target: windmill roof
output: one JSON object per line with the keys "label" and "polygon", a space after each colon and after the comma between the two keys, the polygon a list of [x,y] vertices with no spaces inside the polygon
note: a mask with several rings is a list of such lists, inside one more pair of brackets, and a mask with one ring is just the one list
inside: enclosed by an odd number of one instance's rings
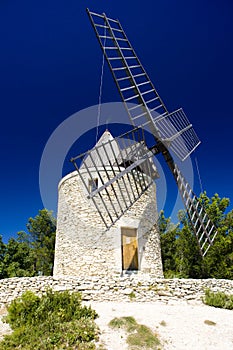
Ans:
{"label": "windmill roof", "polygon": [[145,155],[145,154],[150,155],[150,158],[145,162],[140,165],[141,171],[149,176],[154,179],[159,177],[156,167],[153,161],[153,155],[147,148],[144,143],[139,142],[135,143],[124,149],[120,149],[119,145],[117,141],[107,129],[102,135],[92,150],[89,151],[83,161],[85,164],[81,165],[80,169],[91,168],[95,168],[112,165],[113,166],[121,166],[126,167]]}
{"label": "windmill roof", "polygon": [[[107,166],[111,161],[111,164],[115,163],[115,159],[119,156],[120,152],[120,150],[117,142],[113,137],[111,133],[107,130],[106,130],[102,135],[94,147],[87,155],[85,159],[85,163],[87,167],[92,167]],[[82,165],[81,168],[83,167]]]}

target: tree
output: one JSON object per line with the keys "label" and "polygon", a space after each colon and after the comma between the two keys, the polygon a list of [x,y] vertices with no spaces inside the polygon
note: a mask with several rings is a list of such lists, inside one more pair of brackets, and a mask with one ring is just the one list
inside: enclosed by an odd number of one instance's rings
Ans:
{"label": "tree", "polygon": [[206,256],[203,261],[203,264],[206,276],[212,278],[222,278],[233,279],[233,264],[232,266],[233,258],[233,210],[226,214],[225,212],[228,207],[230,203],[229,198],[220,198],[218,194],[215,194],[212,198],[208,198],[205,192],[200,195],[199,199],[204,206],[210,218],[217,228],[218,232],[213,245],[209,250]]}
{"label": "tree", "polygon": [[56,225],[56,221],[52,214],[52,211],[48,211],[47,209],[43,209],[39,211],[39,214],[34,218],[30,217],[26,226],[28,230],[32,249],[33,263],[35,272],[40,275],[51,275],[53,270],[54,254],[55,241]]}
{"label": "tree", "polygon": [[210,199],[204,191],[198,199],[204,207],[208,215],[217,228],[218,232],[213,245],[209,250],[206,256],[202,260],[197,243],[191,224],[187,215],[182,211],[178,213],[180,225],[176,227],[175,231],[167,228],[171,225],[170,219],[166,219],[163,212],[159,221],[161,232],[162,257],[164,269],[164,276],[171,276],[195,278],[222,278],[233,279],[233,210],[226,214],[225,212],[230,202],[228,198],[220,198],[217,193]]}
{"label": "tree", "polygon": [[181,211],[178,213],[178,217],[180,220],[180,225],[179,229],[177,233],[176,247],[175,260],[175,268],[177,273],[179,277],[184,278],[199,278],[202,274],[202,260],[196,238],[191,229],[190,224],[185,211]]}
{"label": "tree", "polygon": [[55,235],[56,229],[56,221],[51,212],[46,209],[43,209],[39,211],[38,215],[33,218],[30,217],[26,226],[28,230],[28,232],[21,231],[17,233],[17,238],[10,238],[7,244],[2,243],[2,238],[0,235],[0,278],[17,277],[44,275],[52,275],[54,256]]}
{"label": "tree", "polygon": [[5,270],[5,264],[4,260],[6,252],[6,246],[3,242],[2,240],[2,236],[0,234],[0,279],[6,278],[7,276],[7,274]]}
{"label": "tree", "polygon": [[176,241],[177,231],[177,227],[171,223],[171,219],[170,218],[166,218],[164,214],[164,211],[161,211],[158,221],[158,225],[160,233],[162,262],[164,271],[165,278],[166,277],[173,277],[177,274],[174,268],[175,264]]}
{"label": "tree", "polygon": [[33,276],[32,261],[31,254],[31,250],[28,244],[24,242],[20,242],[14,238],[10,238],[6,247],[4,258],[3,262],[4,262],[5,277],[20,277]]}

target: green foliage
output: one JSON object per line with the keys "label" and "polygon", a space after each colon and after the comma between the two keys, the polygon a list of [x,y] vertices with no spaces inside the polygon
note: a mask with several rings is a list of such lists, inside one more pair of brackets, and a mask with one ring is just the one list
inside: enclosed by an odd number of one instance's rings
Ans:
{"label": "green foliage", "polygon": [[164,217],[164,212],[161,212],[159,223],[161,239],[161,248],[164,271],[164,276],[167,278],[179,277],[180,278],[220,278],[233,279],[233,211],[224,213],[229,205],[229,199],[225,198],[220,198],[217,193],[210,199],[204,191],[198,199],[204,207],[210,218],[218,229],[218,233],[216,237],[213,245],[209,250],[207,255],[202,259],[195,236],[188,218],[183,210],[178,213],[179,224],[175,226],[171,224],[171,220]]}
{"label": "green foliage", "polygon": [[39,214],[34,218],[29,218],[27,226],[28,230],[28,233],[21,231],[17,233],[17,238],[10,238],[7,244],[2,243],[2,238],[0,235],[0,279],[12,277],[21,277],[41,275],[51,275],[52,273],[54,257],[55,235],[56,229],[56,221],[51,212],[45,209],[39,211]]}
{"label": "green foliage", "polygon": [[165,274],[166,274],[166,272],[170,273],[171,271],[173,275],[173,270],[175,263],[175,255],[174,255],[176,243],[177,230],[176,227],[172,226],[171,227],[170,218],[165,218],[165,216],[163,210],[160,214],[158,222],[160,233],[161,245],[162,261]]}
{"label": "green foliage", "polygon": [[213,307],[228,309],[232,310],[233,308],[233,295],[229,295],[222,292],[211,292],[209,288],[205,291],[205,295],[203,299],[204,303],[210,306],[215,306]]}
{"label": "green foliage", "polygon": [[5,245],[5,249],[4,260],[3,258],[5,276],[2,278],[7,277],[24,277],[33,275],[33,271],[31,257],[31,249],[27,243],[25,242],[20,242],[14,238],[10,238],[7,245]]}
{"label": "green foliage", "polygon": [[48,209],[39,210],[39,214],[34,218],[29,218],[27,225],[26,225],[30,236],[30,240],[32,249],[32,257],[34,268],[36,274],[47,275],[51,275],[53,269],[54,251],[55,243],[56,221],[54,217],[52,216],[52,212],[47,210]]}
{"label": "green foliage", "polygon": [[186,224],[177,232],[176,247],[175,261],[176,271],[180,277],[185,278],[198,278],[202,274],[201,269],[202,264],[202,260],[197,243],[196,239],[190,230],[189,226]]}
{"label": "green foliage", "polygon": [[6,322],[10,324],[11,328],[14,329],[18,328],[21,326],[28,324],[34,323],[36,312],[40,302],[40,298],[30,291],[26,291],[21,297],[14,300],[12,302],[8,308],[8,310],[7,308],[8,314],[6,318]]}
{"label": "green foliage", "polygon": [[94,320],[98,316],[95,311],[88,307],[81,305],[81,293],[55,292],[48,290],[44,296],[40,297],[29,291],[25,292],[21,297],[14,300],[8,308],[8,313],[6,320],[11,326],[13,330],[13,334],[5,336],[4,340],[0,344],[1,350],[16,349],[34,350],[67,349],[95,349],[94,340],[98,339],[98,330]]}
{"label": "green foliage", "polygon": [[134,318],[130,316],[126,316],[128,317],[114,318],[114,319],[110,321],[109,326],[113,328],[117,329],[121,328],[126,330],[129,333],[127,337],[127,342],[129,345],[131,350],[132,349],[159,349],[158,347],[160,344],[159,340],[156,335],[152,332],[150,328],[144,325],[140,324],[138,324]]}

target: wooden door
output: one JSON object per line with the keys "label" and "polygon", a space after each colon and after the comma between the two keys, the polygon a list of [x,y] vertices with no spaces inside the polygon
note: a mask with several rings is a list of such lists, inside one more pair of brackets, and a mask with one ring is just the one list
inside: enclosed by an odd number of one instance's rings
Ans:
{"label": "wooden door", "polygon": [[138,248],[137,231],[136,229],[128,228],[123,228],[121,229],[122,243],[122,269],[125,270],[138,270]]}

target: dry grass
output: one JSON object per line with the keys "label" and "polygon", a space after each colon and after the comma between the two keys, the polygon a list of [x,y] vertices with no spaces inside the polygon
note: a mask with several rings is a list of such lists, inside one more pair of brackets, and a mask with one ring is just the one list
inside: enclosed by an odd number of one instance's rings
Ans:
{"label": "dry grass", "polygon": [[134,350],[139,349],[150,349],[159,350],[160,348],[160,342],[157,336],[152,331],[150,328],[144,325],[140,324],[137,323],[135,319],[131,316],[116,318],[115,318],[109,322],[109,327],[117,329],[122,328],[126,330],[128,334],[127,338],[126,340],[128,344],[130,349]]}

